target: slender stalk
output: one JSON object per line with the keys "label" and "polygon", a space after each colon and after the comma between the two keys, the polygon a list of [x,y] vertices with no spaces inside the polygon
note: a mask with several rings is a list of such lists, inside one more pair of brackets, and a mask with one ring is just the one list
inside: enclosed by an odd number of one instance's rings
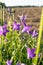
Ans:
{"label": "slender stalk", "polygon": [[1,47],[1,36],[0,38],[0,63],[1,65],[2,58]]}
{"label": "slender stalk", "polygon": [[42,7],[41,17],[39,30],[39,34],[38,39],[36,51],[36,56],[33,61],[33,65],[37,65],[38,58],[38,54],[40,49],[40,44],[42,35],[42,31],[43,23],[43,9]]}
{"label": "slender stalk", "polygon": [[2,8],[2,25],[3,23],[3,6]]}
{"label": "slender stalk", "polygon": [[3,39],[2,41],[2,36],[0,36],[0,65],[2,61],[2,53],[1,49],[3,44],[2,45]]}
{"label": "slender stalk", "polygon": [[4,21],[4,12],[5,8],[3,6],[3,23]]}

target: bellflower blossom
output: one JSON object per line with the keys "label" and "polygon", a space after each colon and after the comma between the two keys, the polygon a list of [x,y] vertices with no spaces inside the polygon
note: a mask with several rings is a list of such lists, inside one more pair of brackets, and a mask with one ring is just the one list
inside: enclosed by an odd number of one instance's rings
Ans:
{"label": "bellflower blossom", "polygon": [[7,26],[6,23],[3,27],[3,35],[6,36],[6,33],[10,31],[8,29],[7,31]]}
{"label": "bellflower blossom", "polygon": [[31,37],[35,37],[38,36],[38,32],[37,34],[36,30],[33,30],[33,32],[30,31],[29,33],[33,36]]}
{"label": "bellflower blossom", "polygon": [[35,51],[37,49],[33,48],[34,49],[27,48],[27,59],[28,59],[32,58],[36,56]]}
{"label": "bellflower blossom", "polygon": [[12,60],[7,60],[6,64],[8,65],[12,65]]}
{"label": "bellflower blossom", "polygon": [[23,63],[19,63],[19,62],[15,65],[27,65]]}
{"label": "bellflower blossom", "polygon": [[28,34],[31,28],[31,26],[28,26],[26,24],[22,30],[22,33],[27,32]]}
{"label": "bellflower blossom", "polygon": [[34,37],[38,36],[38,32],[37,34],[36,30],[34,30],[32,36],[33,37]]}
{"label": "bellflower blossom", "polygon": [[16,20],[13,24],[13,30],[20,30],[20,23],[16,23]]}
{"label": "bellflower blossom", "polygon": [[23,22],[25,22],[27,16],[26,16],[22,14],[22,15],[18,17],[20,17],[20,21]]}
{"label": "bellflower blossom", "polygon": [[21,65],[20,61],[19,63],[18,61],[16,65]]}
{"label": "bellflower blossom", "polygon": [[3,29],[7,29],[7,24],[4,24],[3,27]]}
{"label": "bellflower blossom", "polygon": [[21,65],[25,65],[27,64],[21,63]]}
{"label": "bellflower blossom", "polygon": [[21,26],[22,24],[24,26],[25,21],[26,22],[27,15],[23,15],[23,13],[20,17],[19,15],[20,19]]}
{"label": "bellflower blossom", "polygon": [[0,36],[3,35],[3,28],[4,27],[0,26]]}

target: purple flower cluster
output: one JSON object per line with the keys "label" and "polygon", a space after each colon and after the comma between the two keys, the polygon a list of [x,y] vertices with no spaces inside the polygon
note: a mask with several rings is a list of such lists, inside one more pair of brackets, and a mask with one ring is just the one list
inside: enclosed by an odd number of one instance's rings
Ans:
{"label": "purple flower cluster", "polygon": [[[31,26],[26,25],[25,20],[26,20],[26,16],[22,15],[23,16],[18,16],[20,17],[20,21],[22,22],[18,23],[15,21],[14,22],[12,25],[12,29],[15,30],[19,30],[20,32],[20,29],[22,33],[25,33],[26,32],[32,35],[32,37],[36,37],[38,34],[35,29],[32,33],[30,30],[31,30]],[[7,29],[7,25],[5,24],[4,26],[0,26],[0,35],[4,34],[2,35],[6,36],[6,33],[10,31]],[[22,31],[20,27],[22,24],[23,26]]]}
{"label": "purple flower cluster", "polygon": [[[7,60],[6,63],[8,65],[12,65],[12,60]],[[26,65],[23,63],[17,62],[17,64],[15,65]]]}
{"label": "purple flower cluster", "polygon": [[[33,30],[31,33],[31,26],[26,25],[25,20],[26,20],[26,16],[22,16],[24,15],[20,16],[21,23],[17,23],[15,20],[14,23],[12,25],[12,29],[15,30],[16,30],[20,31],[20,29],[22,33],[26,33],[25,32],[32,35],[32,37],[35,37],[39,34],[35,31],[37,30]],[[37,50],[35,48],[31,49],[29,47],[25,48],[27,49],[27,59],[28,59],[32,58],[36,56],[35,51]],[[0,26],[0,37],[2,35],[6,36],[6,33],[10,31],[7,29],[7,25],[6,24],[2,26]],[[12,60],[7,60],[6,64],[8,65],[12,65]],[[26,65],[23,63],[18,63],[15,65]],[[19,26],[23,25],[23,26],[22,30],[21,27]]]}

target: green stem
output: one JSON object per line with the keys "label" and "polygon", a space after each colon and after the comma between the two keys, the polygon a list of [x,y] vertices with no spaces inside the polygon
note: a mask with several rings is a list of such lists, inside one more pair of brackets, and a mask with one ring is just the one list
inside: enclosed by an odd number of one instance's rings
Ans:
{"label": "green stem", "polygon": [[3,44],[2,41],[3,43],[2,36],[0,36],[0,64],[2,61],[2,53],[1,49]]}
{"label": "green stem", "polygon": [[42,7],[42,11],[40,23],[39,34],[38,39],[36,52],[36,56],[33,61],[33,64],[36,65],[37,65],[38,58],[38,54],[39,52],[41,39],[42,35],[42,31],[43,21],[43,9]]}

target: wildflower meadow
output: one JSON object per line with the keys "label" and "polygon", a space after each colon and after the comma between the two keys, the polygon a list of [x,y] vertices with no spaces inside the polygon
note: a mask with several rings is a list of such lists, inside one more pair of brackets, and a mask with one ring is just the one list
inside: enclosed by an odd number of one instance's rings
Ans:
{"label": "wildflower meadow", "polygon": [[[0,65],[35,65],[34,61],[36,61],[36,59],[37,59],[37,65],[43,65],[43,33],[40,41],[40,50],[36,48],[38,48],[38,35],[40,39],[40,36],[39,36],[39,31],[36,31],[35,29],[34,30],[31,30],[32,27],[33,27],[28,25],[28,24],[26,24],[26,16],[24,16],[22,15],[22,16],[19,16],[20,21],[19,22],[17,20],[11,21],[11,20],[10,21],[7,21],[7,24],[4,23],[3,25],[0,25]],[[37,54],[38,58],[36,58],[36,54]],[[38,52],[38,51],[40,51]],[[37,51],[38,50],[38,51]],[[37,51],[37,52],[36,51]]]}

